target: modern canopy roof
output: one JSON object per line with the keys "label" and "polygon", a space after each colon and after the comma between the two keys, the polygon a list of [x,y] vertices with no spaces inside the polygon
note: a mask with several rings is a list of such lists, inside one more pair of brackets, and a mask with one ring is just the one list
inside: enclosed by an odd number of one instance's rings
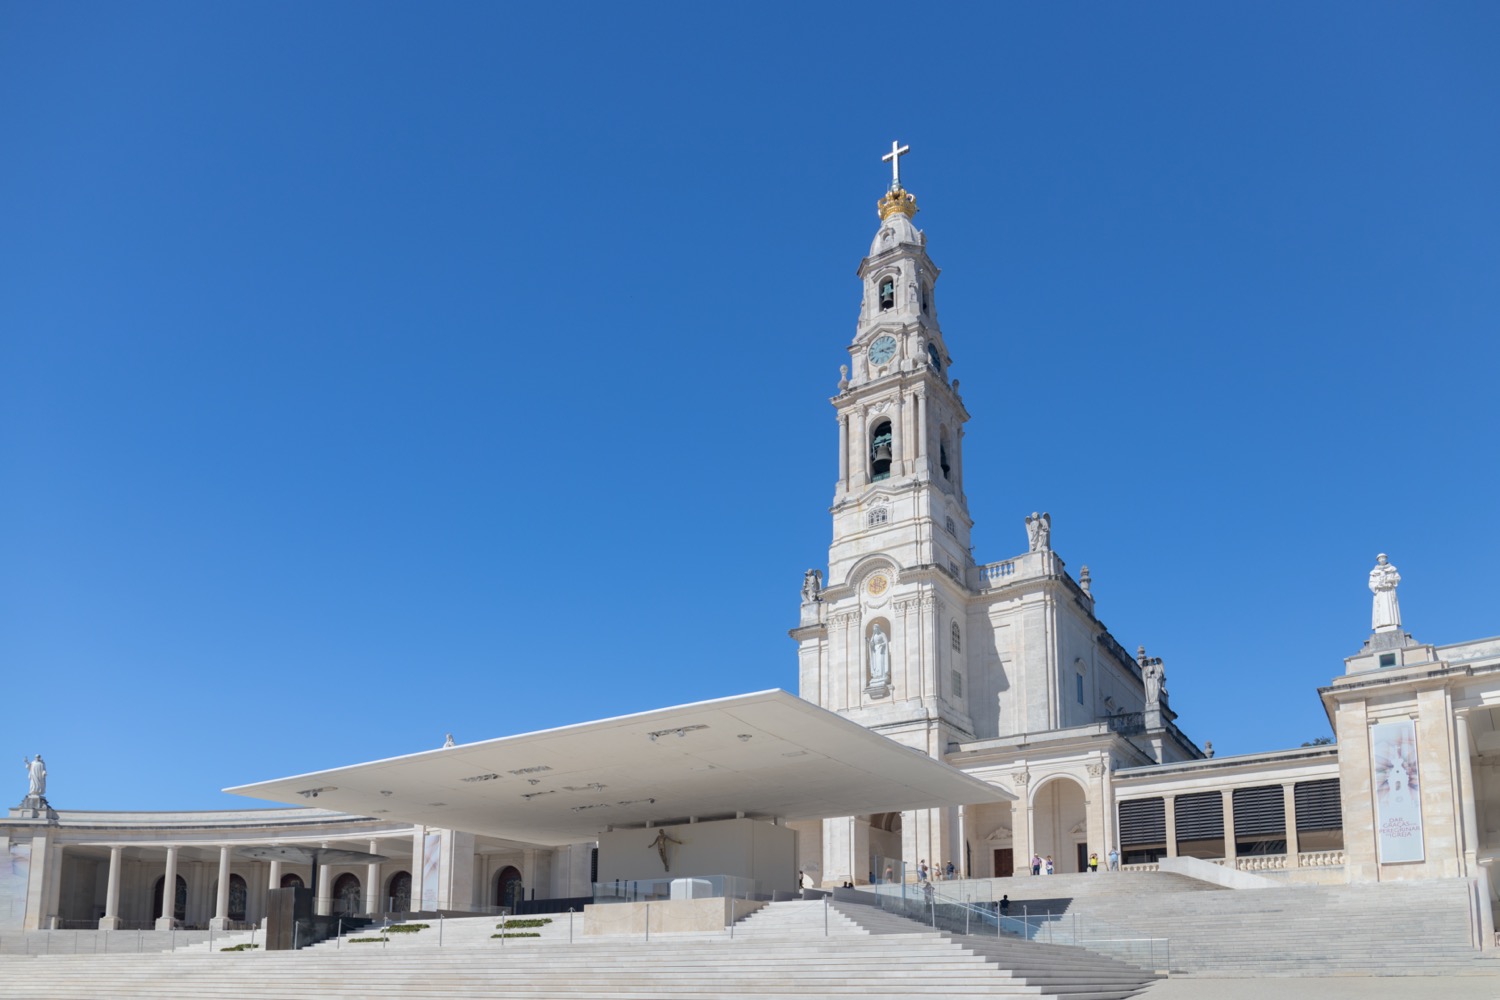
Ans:
{"label": "modern canopy roof", "polygon": [[603,828],[654,825],[743,815],[762,818],[809,819],[1013,800],[1011,794],[784,691],[772,690],[496,739],[231,788],[227,792],[279,802],[316,800],[318,806],[545,845],[558,845],[593,840]]}

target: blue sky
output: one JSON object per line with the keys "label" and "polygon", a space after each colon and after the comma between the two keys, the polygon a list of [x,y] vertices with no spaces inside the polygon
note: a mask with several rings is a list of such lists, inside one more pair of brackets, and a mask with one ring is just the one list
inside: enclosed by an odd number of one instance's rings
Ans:
{"label": "blue sky", "polygon": [[825,563],[837,455],[831,396],[859,308],[855,269],[874,232],[891,139],[912,145],[902,168],[938,266],[941,320],[970,411],[965,477],[981,563],[1023,551],[1025,513],[1051,511],[1054,544],[1071,569],[1091,566],[1100,616],[1123,645],[1163,656],[1179,723],[1223,754],[1283,748],[1329,732],[1316,695],[1369,632],[1368,570],[1381,550],[1401,569],[1404,624],[1421,640],[1447,643],[1496,634],[1496,318],[1500,316],[1499,8],[1492,4],[754,4],[2,4],[0,22],[0,659],[13,799],[25,793],[21,756],[44,752],[57,808],[234,808],[221,786],[498,735],[798,682],[792,641],[802,570]]}

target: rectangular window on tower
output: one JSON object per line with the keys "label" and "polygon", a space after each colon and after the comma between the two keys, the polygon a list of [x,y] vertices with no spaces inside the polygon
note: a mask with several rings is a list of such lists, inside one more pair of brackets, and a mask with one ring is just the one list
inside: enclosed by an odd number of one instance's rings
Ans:
{"label": "rectangular window on tower", "polygon": [[951,672],[951,683],[954,697],[963,697],[963,680],[961,672],[954,668]]}
{"label": "rectangular window on tower", "polygon": [[1076,682],[1076,695],[1078,704],[1085,705],[1084,682],[1084,678],[1082,673],[1075,674]]}

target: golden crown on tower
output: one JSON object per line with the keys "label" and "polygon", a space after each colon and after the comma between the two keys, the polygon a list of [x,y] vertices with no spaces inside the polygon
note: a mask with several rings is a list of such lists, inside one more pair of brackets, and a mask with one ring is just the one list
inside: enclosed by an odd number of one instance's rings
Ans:
{"label": "golden crown on tower", "polygon": [[893,186],[877,204],[877,209],[880,217],[883,221],[898,213],[910,218],[914,216],[918,210],[915,195],[898,186]]}

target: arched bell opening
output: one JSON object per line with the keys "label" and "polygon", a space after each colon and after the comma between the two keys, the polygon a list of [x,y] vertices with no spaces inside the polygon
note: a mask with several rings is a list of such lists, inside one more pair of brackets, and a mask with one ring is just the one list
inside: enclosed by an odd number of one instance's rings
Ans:
{"label": "arched bell opening", "polygon": [[893,437],[892,424],[888,419],[875,424],[871,439],[870,450],[870,478],[872,482],[888,479],[891,474],[893,454]]}
{"label": "arched bell opening", "polygon": [[952,480],[950,460],[949,437],[946,427],[941,427],[939,434],[939,467],[944,480]]}
{"label": "arched bell opening", "polygon": [[880,279],[878,284],[879,290],[879,307],[882,312],[892,309],[895,303],[895,275],[888,275]]}

